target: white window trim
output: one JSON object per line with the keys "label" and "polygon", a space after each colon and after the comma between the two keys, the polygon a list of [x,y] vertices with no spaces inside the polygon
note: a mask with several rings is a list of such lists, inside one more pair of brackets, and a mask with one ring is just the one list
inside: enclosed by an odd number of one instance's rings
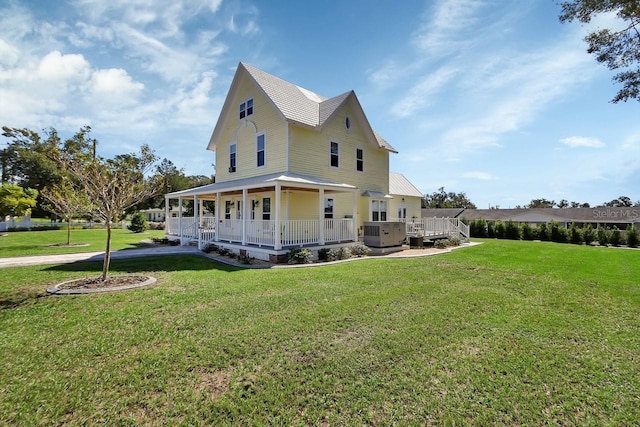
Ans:
{"label": "white window trim", "polygon": [[[364,173],[365,169],[365,151],[364,149],[360,147],[356,147],[355,169],[357,173]],[[362,151],[362,170],[358,170],[358,159],[357,155],[359,149],[360,150]]]}
{"label": "white window trim", "polygon": [[[340,151],[340,144],[339,142],[334,140],[330,140],[329,147],[329,166],[330,168],[339,169],[340,167],[340,156],[341,158]],[[332,163],[332,156],[331,145],[336,143],[338,151],[337,156],[338,162],[338,166],[333,166]]]}
{"label": "white window trim", "polygon": [[[390,204],[388,200],[375,198],[370,200],[369,205],[369,221],[384,222],[389,221],[389,212]],[[377,201],[379,206],[377,211],[378,213],[378,219],[376,220],[373,219],[373,212],[374,214],[373,205],[374,201]],[[387,217],[382,221],[380,213],[385,212]],[[380,206],[384,201],[386,208],[384,211],[380,209]]]}
{"label": "white window trim", "polygon": [[[255,145],[256,149],[256,168],[261,169],[266,167],[266,148],[267,143],[266,132],[256,133]],[[264,153],[264,157],[263,161],[264,161],[263,165],[259,166],[258,165],[258,138],[263,135],[264,141],[264,150],[263,148]]]}
{"label": "white window trim", "polygon": [[[255,108],[255,101],[253,96],[252,96],[240,101],[238,105],[238,114],[239,120],[245,120],[250,116],[254,114]],[[252,101],[252,105],[251,107],[252,109],[250,114],[247,113],[247,109],[249,108],[247,105],[249,101]],[[240,108],[242,104],[245,104],[245,109],[243,110]],[[240,115],[244,110],[245,114],[244,117],[240,117]]]}
{"label": "white window trim", "polygon": [[[233,173],[237,172],[238,168],[238,150],[237,141],[234,141],[229,144],[229,158],[228,156],[229,162],[229,173]],[[233,172],[231,170],[232,167],[231,162],[231,147],[232,147],[235,146],[235,166],[232,166],[235,168]]]}

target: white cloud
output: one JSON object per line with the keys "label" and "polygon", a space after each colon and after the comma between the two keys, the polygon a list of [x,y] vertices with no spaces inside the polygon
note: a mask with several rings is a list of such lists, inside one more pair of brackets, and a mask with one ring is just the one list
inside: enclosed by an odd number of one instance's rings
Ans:
{"label": "white cloud", "polygon": [[495,180],[496,178],[491,173],[476,171],[469,171],[471,172],[466,172],[462,174],[462,177],[465,178],[480,180]]}
{"label": "white cloud", "polygon": [[90,73],[90,66],[82,54],[69,54],[63,55],[58,51],[53,51],[43,57],[39,64],[37,72],[39,78],[48,81],[54,81],[67,83],[80,82],[86,80]]}
{"label": "white cloud", "polygon": [[90,92],[95,96],[99,97],[101,102],[107,101],[108,102],[129,103],[133,102],[144,89],[144,84],[134,81],[125,70],[112,68],[108,69],[96,70],[91,77],[91,87]]}
{"label": "white cloud", "polygon": [[606,146],[603,142],[596,138],[588,137],[577,136],[568,137],[560,140],[563,144],[572,147],[578,147],[599,148]]}
{"label": "white cloud", "polygon": [[477,0],[440,0],[425,15],[425,19],[420,28],[415,32],[413,37],[414,43],[420,50],[432,55],[440,55],[453,53],[469,43],[468,30],[476,21],[475,15],[484,4]]}
{"label": "white cloud", "polygon": [[453,78],[458,74],[458,70],[450,67],[442,67],[435,72],[427,75],[417,84],[410,89],[408,94],[395,103],[391,109],[391,113],[399,117],[407,117],[415,114],[417,109],[420,109],[432,103],[435,95],[442,91]]}

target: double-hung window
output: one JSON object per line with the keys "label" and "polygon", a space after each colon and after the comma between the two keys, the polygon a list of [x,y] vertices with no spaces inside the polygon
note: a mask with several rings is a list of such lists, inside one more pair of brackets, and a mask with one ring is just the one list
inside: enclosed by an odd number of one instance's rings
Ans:
{"label": "double-hung window", "polygon": [[334,199],[332,198],[325,198],[324,205],[324,218],[327,219],[333,219],[334,217]]}
{"label": "double-hung window", "polygon": [[339,167],[339,146],[337,142],[330,142],[330,166],[333,167]]}
{"label": "double-hung window", "polygon": [[371,200],[371,221],[387,221],[387,200]]}
{"label": "double-hung window", "polygon": [[364,171],[364,153],[363,149],[357,148],[356,149],[356,170],[360,172]]}
{"label": "double-hung window", "polygon": [[236,149],[237,151],[237,145],[234,143],[230,145],[229,156],[229,173],[231,173],[236,172],[237,156]]}
{"label": "double-hung window", "polygon": [[266,150],[265,143],[265,135],[260,133],[257,137],[256,144],[256,151],[257,167],[260,167],[265,166],[265,154]]}
{"label": "double-hung window", "polygon": [[253,114],[253,98],[251,98],[246,101],[241,103],[239,107],[239,118],[242,119],[249,116]]}

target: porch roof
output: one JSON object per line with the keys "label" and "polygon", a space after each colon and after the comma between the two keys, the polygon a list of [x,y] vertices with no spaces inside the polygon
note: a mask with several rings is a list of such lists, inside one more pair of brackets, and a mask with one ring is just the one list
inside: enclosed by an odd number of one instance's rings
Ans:
{"label": "porch roof", "polygon": [[214,193],[223,192],[237,191],[245,189],[252,189],[275,186],[278,181],[281,185],[299,188],[314,189],[320,189],[351,192],[357,189],[355,186],[343,183],[339,183],[314,177],[304,175],[285,172],[286,173],[276,173],[254,177],[212,184],[166,194],[164,198],[174,198],[205,195],[210,195]]}

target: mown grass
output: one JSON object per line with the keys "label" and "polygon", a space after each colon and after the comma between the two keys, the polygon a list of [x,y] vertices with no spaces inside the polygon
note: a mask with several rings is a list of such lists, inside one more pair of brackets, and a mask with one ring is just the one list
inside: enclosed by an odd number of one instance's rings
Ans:
{"label": "mown grass", "polygon": [[68,297],[43,296],[45,285],[73,277],[98,274],[101,266],[92,263],[5,269],[0,280],[0,424],[229,425],[290,425],[557,424],[634,425],[640,417],[640,251],[596,248],[533,242],[488,241],[484,245],[430,258],[368,260],[306,269],[241,270],[193,256],[160,257],[113,262],[112,272],[152,272],[160,281],[154,287],[126,292]]}
{"label": "mown grass", "polygon": [[[89,246],[50,246],[54,245],[64,245],[67,241],[67,230],[59,230],[0,233],[5,235],[0,236],[0,257],[11,257],[54,254],[105,251],[107,231],[103,229],[89,229],[71,230],[71,244],[85,244]],[[164,237],[164,230],[148,230],[142,233],[135,233],[115,227],[112,231],[112,249],[115,250],[141,247],[141,240]]]}

